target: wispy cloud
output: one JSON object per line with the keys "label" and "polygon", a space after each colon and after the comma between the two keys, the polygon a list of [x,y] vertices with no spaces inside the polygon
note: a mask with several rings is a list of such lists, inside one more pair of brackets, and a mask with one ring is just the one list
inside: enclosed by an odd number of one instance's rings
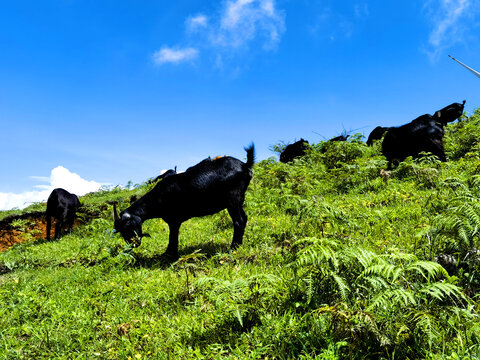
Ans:
{"label": "wispy cloud", "polygon": [[363,23],[370,16],[369,11],[368,4],[364,2],[359,2],[352,7],[339,11],[328,7],[324,7],[319,11],[315,23],[310,27],[310,31],[314,36],[326,37],[332,41],[351,38],[358,29],[359,25]]}
{"label": "wispy cloud", "polygon": [[221,11],[219,21],[216,29],[213,29],[213,43],[225,47],[237,48],[244,46],[258,38],[263,44],[264,49],[273,49],[279,42],[285,28],[283,12],[277,11],[273,0],[236,0],[234,1],[227,1]]}
{"label": "wispy cloud", "polygon": [[358,3],[354,5],[354,13],[357,18],[365,18],[369,16],[369,11],[368,4],[366,3]]}
{"label": "wispy cloud", "polygon": [[444,50],[459,42],[464,41],[464,36],[468,33],[468,29],[471,25],[471,21],[478,9],[479,0],[429,0],[426,5],[427,13],[429,20],[432,25],[432,29],[429,35],[428,44],[426,51],[429,56],[433,60]]}
{"label": "wispy cloud", "polygon": [[87,193],[96,191],[100,189],[102,185],[98,182],[85,180],[79,175],[70,171],[62,166],[58,166],[52,170],[49,177],[32,176],[31,178],[48,183],[34,186],[37,190],[26,191],[21,193],[0,193],[0,210],[7,210],[15,208],[22,209],[35,202],[41,202],[46,201],[52,190],[56,188],[63,188],[70,192],[74,193],[79,196],[85,195]]}
{"label": "wispy cloud", "polygon": [[193,48],[187,48],[179,49],[164,47],[153,54],[153,60],[155,64],[160,65],[166,63],[172,63],[177,64],[181,62],[189,61],[195,59],[198,55],[198,50]]}
{"label": "wispy cloud", "polygon": [[199,30],[199,29],[206,28],[208,25],[208,18],[206,15],[200,14],[198,15],[189,17],[185,22],[186,27],[188,32],[195,32]]}
{"label": "wispy cloud", "polygon": [[272,51],[277,47],[285,30],[285,19],[284,12],[276,7],[275,0],[227,0],[221,2],[218,8],[211,14],[202,13],[188,17],[185,21],[185,31],[184,38],[179,42],[188,43],[188,47],[172,47],[165,46],[153,55],[154,62],[158,65],[169,63],[179,63],[183,61],[196,59],[199,55],[199,49],[206,53],[210,59],[214,59],[214,65],[225,64],[225,58],[231,59],[245,53],[249,50]]}

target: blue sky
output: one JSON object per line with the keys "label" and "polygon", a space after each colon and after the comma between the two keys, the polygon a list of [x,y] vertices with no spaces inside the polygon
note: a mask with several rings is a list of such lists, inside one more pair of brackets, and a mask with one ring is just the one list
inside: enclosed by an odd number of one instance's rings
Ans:
{"label": "blue sky", "polygon": [[[466,111],[471,112],[479,106],[480,80],[446,56],[450,54],[476,70],[480,70],[480,0],[373,1],[365,0],[237,0],[133,1],[53,0],[35,1],[17,0],[2,3],[0,9],[0,160],[3,170],[0,179],[0,209],[39,200],[53,186],[70,182],[74,192],[86,192],[75,179],[97,184],[125,185],[129,180],[138,183],[176,165],[181,171],[206,157],[226,154],[244,159],[243,147],[254,141],[258,161],[276,155],[269,150],[272,144],[304,138],[314,143],[338,135],[343,131],[368,133],[377,125],[401,125],[424,113],[431,113],[453,102],[467,100]],[[66,174],[63,182],[58,180],[59,174]]]}

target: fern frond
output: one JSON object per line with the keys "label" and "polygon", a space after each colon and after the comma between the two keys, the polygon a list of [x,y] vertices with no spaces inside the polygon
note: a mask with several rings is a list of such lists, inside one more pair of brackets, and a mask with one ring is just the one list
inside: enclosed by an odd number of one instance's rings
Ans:
{"label": "fern frond", "polygon": [[423,276],[427,280],[435,279],[440,275],[447,277],[448,275],[447,271],[439,264],[435,262],[427,261],[416,261],[406,267],[406,271],[413,271]]}
{"label": "fern frond", "polygon": [[410,290],[399,288],[387,290],[377,295],[367,309],[369,311],[375,308],[380,308],[385,309],[390,308],[399,304],[405,306],[416,305],[416,300],[414,294]]}
{"label": "fern frond", "polygon": [[336,284],[339,291],[343,301],[347,300],[349,292],[350,292],[350,288],[347,284],[344,278],[333,272],[331,272],[330,275],[333,279]]}
{"label": "fern frond", "polygon": [[445,178],[447,179],[443,180],[442,185],[443,187],[447,187],[453,190],[462,189],[460,190],[465,190],[468,188],[467,187],[460,179],[456,178]]}
{"label": "fern frond", "polygon": [[395,248],[390,250],[391,252],[387,254],[380,255],[381,258],[384,259],[398,261],[410,262],[415,261],[417,260],[417,256],[413,254],[405,253],[398,251],[399,250]]}
{"label": "fern frond", "polygon": [[362,276],[368,277],[370,275],[376,275],[388,279],[393,282],[395,282],[403,271],[402,267],[396,265],[385,263],[374,265],[367,268],[363,271]]}
{"label": "fern frond", "polygon": [[365,269],[372,265],[372,264],[375,260],[377,258],[377,254],[371,251],[359,247],[355,247],[350,250],[349,251],[349,256],[358,260],[361,265]]}
{"label": "fern frond", "polygon": [[438,300],[442,301],[447,297],[459,299],[465,299],[464,295],[459,287],[453,284],[442,282],[437,282],[428,284],[419,291],[426,294],[427,294],[433,297]]}
{"label": "fern frond", "polygon": [[423,333],[426,337],[426,338],[430,348],[434,340],[438,335],[438,332],[436,328],[436,319],[432,315],[425,312],[417,312],[413,314],[413,321],[415,324],[415,331]]}
{"label": "fern frond", "polygon": [[390,285],[390,283],[386,281],[383,277],[377,276],[367,276],[361,279],[369,284],[370,284],[371,288],[367,288],[368,291],[372,291],[374,292],[381,291],[388,288]]}
{"label": "fern frond", "polygon": [[387,346],[391,344],[391,340],[384,334],[379,330],[378,326],[374,317],[370,314],[366,312],[356,312],[353,318],[357,324],[354,327],[353,331],[358,334],[366,333],[371,336],[372,334],[375,339],[380,345],[382,347]]}
{"label": "fern frond", "polygon": [[313,275],[311,271],[308,275],[308,277],[304,279],[307,285],[307,303],[309,303],[310,304],[314,295],[314,286]]}
{"label": "fern frond", "polygon": [[336,252],[330,245],[327,241],[321,241],[317,239],[317,241],[315,241],[309,246],[299,251],[297,259],[297,265],[301,267],[306,266],[322,267],[326,266],[330,262],[333,264],[334,268],[338,268],[338,260],[336,256]]}

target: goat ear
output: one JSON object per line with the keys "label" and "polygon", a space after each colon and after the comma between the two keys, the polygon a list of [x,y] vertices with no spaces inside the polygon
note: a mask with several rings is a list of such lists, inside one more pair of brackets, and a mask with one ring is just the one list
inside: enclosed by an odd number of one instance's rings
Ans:
{"label": "goat ear", "polygon": [[116,206],[116,203],[114,203],[113,206],[113,216],[114,222],[120,219]]}

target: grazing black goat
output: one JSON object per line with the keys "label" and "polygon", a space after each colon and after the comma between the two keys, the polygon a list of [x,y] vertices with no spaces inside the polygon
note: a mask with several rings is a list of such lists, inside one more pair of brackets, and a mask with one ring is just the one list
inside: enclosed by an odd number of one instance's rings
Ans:
{"label": "grazing black goat", "polygon": [[182,173],[169,176],[165,178],[150,191],[125,210],[119,214],[114,204],[114,226],[116,231],[120,232],[125,241],[135,247],[141,245],[141,238],[150,235],[142,233],[142,223],[148,219],[161,218],[169,225],[169,243],[165,254],[172,258],[178,258],[178,237],[181,224],[190,218],[214,214],[222,210],[227,209],[233,221],[234,231],[231,247],[236,248],[241,245],[247,221],[247,216],[243,208],[245,193],[252,177],[252,168],[254,161],[254,144],[245,149],[247,153],[247,163],[229,156],[223,157],[216,160],[206,159]]}
{"label": "grazing black goat", "polygon": [[308,141],[307,141],[302,138],[298,141],[292,144],[287,145],[283,151],[280,155],[280,162],[285,163],[291,162],[292,161],[296,158],[305,155],[306,150],[308,149]]}
{"label": "grazing black goat", "polygon": [[76,214],[76,210],[81,206],[80,202],[77,196],[61,188],[57,188],[52,191],[47,201],[46,216],[47,223],[46,234],[46,239],[50,241],[51,223],[51,219],[52,215],[56,219],[55,232],[55,240],[61,235],[62,229],[66,224],[68,228],[69,233],[72,229]]}

